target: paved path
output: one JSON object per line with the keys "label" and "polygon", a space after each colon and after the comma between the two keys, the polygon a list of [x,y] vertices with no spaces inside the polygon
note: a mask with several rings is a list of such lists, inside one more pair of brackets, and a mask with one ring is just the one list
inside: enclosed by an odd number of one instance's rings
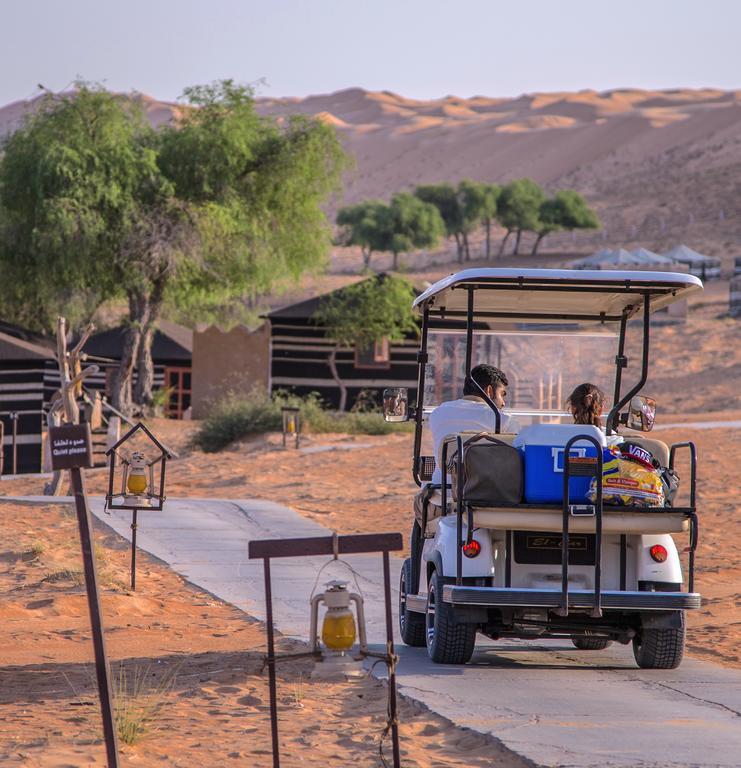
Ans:
{"label": "paved path", "polygon": [[[423,649],[400,648],[399,682],[401,693],[419,700],[456,723],[494,736],[511,750],[542,766],[621,766],[741,766],[741,673],[687,658],[677,671],[641,671],[636,668],[629,647],[618,646],[602,652],[579,652],[563,641],[493,642],[481,639],[473,661],[465,667],[432,665]],[[164,512],[139,513],[138,543],[193,582],[255,616],[264,620],[262,566],[247,560],[247,542],[252,539],[326,534],[327,530],[284,507],[264,501],[210,500],[168,500]],[[324,558],[276,561],[273,570],[275,622],[281,632],[305,638],[308,632],[308,596]],[[350,557],[366,600],[371,642],[383,641],[381,555]],[[129,513],[103,514],[101,500],[93,500],[93,512],[125,537],[129,537]],[[324,572],[319,584],[344,572],[336,563]],[[400,564],[393,558],[394,581]]]}
{"label": "paved path", "polygon": [[698,421],[694,422],[690,421],[665,424],[655,424],[654,431],[659,431],[663,430],[684,428],[691,429],[736,429],[741,428],[741,420],[730,420],[726,421]]}

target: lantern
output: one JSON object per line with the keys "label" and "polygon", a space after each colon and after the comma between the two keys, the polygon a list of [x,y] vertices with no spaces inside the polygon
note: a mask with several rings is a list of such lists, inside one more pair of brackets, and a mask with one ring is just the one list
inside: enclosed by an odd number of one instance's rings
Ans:
{"label": "lantern", "polygon": [[[321,659],[315,666],[312,676],[324,679],[363,676],[362,659],[368,650],[367,645],[363,600],[359,595],[348,591],[346,582],[338,581],[327,582],[325,592],[313,597],[311,601],[311,616],[310,635],[313,652],[321,654]],[[321,643],[318,633],[319,607],[323,603],[326,609],[323,618],[321,636]],[[355,657],[350,654],[358,637],[358,653]],[[351,603],[355,603],[355,616],[351,608]]]}
{"label": "lantern", "polygon": [[[109,449],[106,454],[109,458],[109,475],[108,492],[106,496],[106,507],[111,510],[124,509],[132,510],[131,566],[130,570],[131,588],[135,591],[136,583],[136,548],[137,514],[140,509],[162,510],[165,499],[165,471],[167,458],[171,458],[171,454],[140,421]],[[119,492],[113,492],[118,486]]]}
{"label": "lantern", "polygon": [[287,439],[295,439],[295,447],[299,449],[300,435],[300,417],[299,408],[295,407],[281,407],[282,419],[282,427],[283,447],[286,447]]}

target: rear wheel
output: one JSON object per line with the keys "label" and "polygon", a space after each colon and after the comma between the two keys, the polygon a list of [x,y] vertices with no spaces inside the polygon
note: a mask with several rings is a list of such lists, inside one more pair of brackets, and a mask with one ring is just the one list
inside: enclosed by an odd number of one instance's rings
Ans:
{"label": "rear wheel", "polygon": [[580,650],[603,650],[610,646],[611,642],[609,639],[601,638],[582,637],[572,636],[571,640],[574,646]]}
{"label": "rear wheel", "polygon": [[429,655],[433,662],[444,664],[464,664],[469,661],[474,651],[477,628],[475,624],[455,623],[451,605],[442,601],[443,579],[434,571],[429,583],[426,618],[426,642]]}
{"label": "rear wheel", "polygon": [[425,647],[425,618],[423,614],[411,611],[407,608],[407,598],[410,588],[414,591],[412,576],[412,562],[409,558],[404,561],[401,571],[399,593],[399,625],[401,638],[406,645],[414,647]]}
{"label": "rear wheel", "polygon": [[633,651],[636,662],[640,668],[649,669],[676,669],[680,664],[683,657],[686,631],[684,625],[680,628],[657,628],[641,629],[640,633],[633,638]]}

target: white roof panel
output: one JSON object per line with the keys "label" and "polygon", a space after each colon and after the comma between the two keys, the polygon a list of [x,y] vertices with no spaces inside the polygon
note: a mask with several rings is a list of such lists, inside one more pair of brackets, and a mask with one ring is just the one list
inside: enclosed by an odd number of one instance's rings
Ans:
{"label": "white roof panel", "polygon": [[631,317],[643,307],[643,295],[649,295],[651,313],[685,297],[689,294],[702,289],[702,280],[692,275],[670,272],[552,269],[512,269],[480,268],[464,270],[437,281],[415,300],[413,307],[420,315],[427,304],[435,317],[466,319],[469,289],[474,288],[474,312],[477,319],[525,322],[594,322],[619,320],[624,311]]}

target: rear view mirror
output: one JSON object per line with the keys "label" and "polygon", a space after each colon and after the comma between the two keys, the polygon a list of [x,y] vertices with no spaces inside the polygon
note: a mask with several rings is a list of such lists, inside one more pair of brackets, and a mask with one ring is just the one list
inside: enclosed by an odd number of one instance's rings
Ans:
{"label": "rear view mirror", "polygon": [[408,388],[388,388],[383,390],[383,413],[385,422],[404,422],[409,419],[408,398]]}
{"label": "rear view mirror", "polygon": [[653,398],[642,396],[636,396],[631,399],[629,409],[627,424],[628,428],[639,431],[648,432],[653,429],[656,412],[656,402]]}

